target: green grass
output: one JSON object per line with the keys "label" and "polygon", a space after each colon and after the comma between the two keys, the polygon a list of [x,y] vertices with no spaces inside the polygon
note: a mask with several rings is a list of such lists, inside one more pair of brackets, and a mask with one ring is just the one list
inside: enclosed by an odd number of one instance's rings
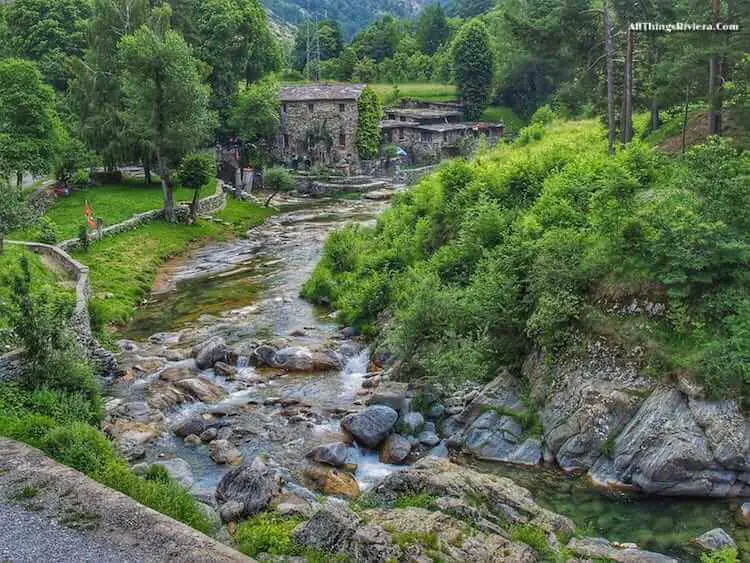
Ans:
{"label": "green grass", "polygon": [[89,267],[92,290],[91,308],[98,326],[126,323],[133,315],[137,306],[150,291],[161,264],[167,259],[209,240],[225,240],[241,234],[273,214],[273,210],[230,199],[225,209],[213,216],[231,225],[200,220],[196,225],[169,224],[160,220],[93,244],[88,251],[81,250],[74,252],[74,257]]}
{"label": "green grass", "polygon": [[405,496],[398,499],[395,503],[395,508],[411,508],[409,507],[428,509],[432,509],[435,501],[438,497],[424,493],[420,493],[422,494]]}
{"label": "green grass", "polygon": [[[455,85],[435,83],[404,83],[398,85],[398,90],[401,98],[408,98],[422,101],[441,102],[457,101],[457,90]],[[370,84],[379,96],[384,104],[392,104],[397,101],[394,95],[394,88],[393,84],[388,83],[384,84]]]}
{"label": "green grass", "polygon": [[[124,221],[136,214],[163,207],[163,197],[160,184],[154,183],[149,185],[133,181],[125,181],[120,184],[97,186],[73,192],[70,196],[59,199],[45,215],[54,225],[59,240],[65,240],[77,237],[80,227],[85,224],[84,209],[85,201],[89,202],[95,217],[102,217],[105,227]],[[12,232],[7,238],[19,240],[35,240],[37,230],[33,227]],[[192,191],[181,187],[175,187],[175,201],[186,201],[192,199]],[[215,187],[215,180],[201,192],[204,197],[211,194]]]}
{"label": "green grass", "polygon": [[480,121],[497,122],[502,122],[505,126],[504,136],[509,136],[517,134],[520,130],[527,125],[526,121],[515,114],[511,108],[504,106],[490,106],[481,114]]}
{"label": "green grass", "polygon": [[252,557],[262,553],[280,556],[287,555],[287,556],[300,555],[302,551],[301,547],[292,539],[291,534],[297,525],[302,521],[298,518],[285,518],[269,513],[261,513],[244,522],[238,526],[235,536],[235,540],[240,551]]}

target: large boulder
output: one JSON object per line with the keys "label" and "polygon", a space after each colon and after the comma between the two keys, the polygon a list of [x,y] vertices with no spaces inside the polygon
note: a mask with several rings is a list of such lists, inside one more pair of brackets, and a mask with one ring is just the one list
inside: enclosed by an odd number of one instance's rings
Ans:
{"label": "large boulder", "polygon": [[159,466],[165,469],[168,475],[175,481],[184,487],[189,489],[193,486],[194,478],[192,468],[188,462],[180,458],[174,458],[169,460],[162,460],[152,463],[153,466]]}
{"label": "large boulder", "polygon": [[190,417],[176,424],[173,428],[173,433],[179,437],[184,438],[190,435],[201,435],[206,429],[206,423],[201,417]]}
{"label": "large boulder", "polygon": [[241,463],[243,457],[241,451],[238,449],[227,440],[223,439],[218,439],[213,441],[209,445],[209,450],[210,456],[216,463],[221,464],[237,465]]}
{"label": "large boulder", "polygon": [[383,463],[390,464],[398,464],[403,463],[408,456],[412,449],[411,442],[404,436],[397,434],[391,434],[386,440],[383,445],[380,452],[380,459]]}
{"label": "large boulder", "polygon": [[364,563],[377,563],[390,560],[398,560],[401,555],[401,549],[393,543],[389,535],[379,526],[365,523],[353,512],[342,503],[329,501],[307,522],[300,524],[293,532],[293,539],[305,546],[333,554],[343,554],[352,560]]}
{"label": "large boulder", "polygon": [[308,452],[307,457],[316,462],[330,465],[336,467],[340,467],[346,464],[349,453],[349,446],[342,441],[318,446]]}
{"label": "large boulder", "polygon": [[281,481],[276,471],[269,468],[257,457],[252,463],[243,465],[232,470],[225,474],[217,485],[216,494],[217,503],[221,506],[231,501],[242,504],[241,516],[250,517],[262,511],[269,505],[273,498],[281,493]]}
{"label": "large boulder", "polygon": [[305,477],[313,483],[317,489],[327,495],[349,498],[357,498],[360,494],[360,489],[358,483],[350,473],[325,466],[321,466],[314,465],[306,468],[304,472]]}
{"label": "large boulder", "polygon": [[192,354],[195,359],[197,367],[202,370],[212,368],[217,362],[225,360],[227,349],[225,341],[220,337],[213,337],[197,345],[192,350]]}
{"label": "large boulder", "polygon": [[693,542],[704,551],[717,551],[726,548],[736,548],[736,544],[734,540],[726,531],[721,528],[715,528],[694,539]]}
{"label": "large boulder", "polygon": [[574,533],[575,527],[571,520],[541,507],[533,499],[529,491],[515,484],[512,480],[494,475],[477,472],[467,467],[457,465],[445,459],[426,457],[412,466],[389,475],[368,493],[378,500],[388,503],[394,502],[400,497],[420,494],[424,493],[438,498],[447,497],[461,501],[466,506],[478,505],[482,507],[482,516],[488,519],[506,522],[513,524],[530,523],[539,527],[548,532],[559,533]]}
{"label": "large boulder", "polygon": [[360,443],[368,448],[375,449],[380,445],[391,432],[398,419],[398,413],[393,409],[387,406],[381,405],[377,405],[369,407],[361,412],[348,415],[342,419],[341,424],[342,429],[350,434]]}
{"label": "large boulder", "polygon": [[[392,531],[410,539],[410,555],[419,555],[431,561],[439,560],[472,562],[503,561],[517,563],[530,563],[537,560],[532,548],[520,542],[514,542],[498,533],[489,533],[475,530],[468,524],[441,512],[412,507],[399,509],[372,509],[364,512],[369,523],[375,524],[388,531]],[[424,560],[416,557],[410,560]]]}
{"label": "large boulder", "polygon": [[378,387],[371,397],[367,401],[367,405],[383,405],[391,408],[398,412],[401,416],[405,416],[408,411],[407,391],[408,387],[406,383],[391,381],[384,381]]}
{"label": "large boulder", "polygon": [[226,393],[222,388],[208,380],[203,378],[191,378],[178,381],[173,385],[196,400],[203,402],[215,402],[225,397]]}
{"label": "large boulder", "polygon": [[303,372],[322,371],[327,371],[341,369],[342,363],[340,359],[332,352],[314,352],[302,347],[287,347],[276,351],[270,363],[273,367],[281,368],[289,371]]}
{"label": "large boulder", "polygon": [[632,544],[613,544],[603,538],[572,538],[566,547],[575,554],[588,559],[614,561],[624,563],[677,563],[678,560],[658,553],[641,550]]}

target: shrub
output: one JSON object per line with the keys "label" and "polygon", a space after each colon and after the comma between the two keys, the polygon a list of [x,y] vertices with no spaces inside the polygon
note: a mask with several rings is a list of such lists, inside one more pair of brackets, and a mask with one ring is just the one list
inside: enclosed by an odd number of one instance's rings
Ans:
{"label": "shrub", "polygon": [[532,123],[532,124],[521,129],[514,143],[520,146],[524,146],[530,144],[535,141],[540,141],[544,136],[545,132],[543,124],[539,123]]}
{"label": "shrub", "polygon": [[701,563],[736,563],[738,560],[738,553],[736,548],[732,547],[726,547],[714,552],[701,554]]}
{"label": "shrub", "polygon": [[90,241],[89,237],[88,228],[86,225],[81,225],[79,229],[78,239],[80,244],[80,248],[84,251],[88,250],[90,245]]}
{"label": "shrub", "polygon": [[34,236],[36,241],[45,244],[53,245],[57,243],[59,238],[57,226],[52,220],[43,216],[37,220],[36,234]]}
{"label": "shrub", "polygon": [[40,442],[40,447],[53,458],[62,463],[89,475],[95,474],[104,469],[115,457],[113,447],[103,434],[94,428],[84,423],[72,423],[71,425],[61,426],[52,429]]}
{"label": "shrub", "polygon": [[300,522],[299,518],[285,518],[269,513],[261,513],[244,522],[238,526],[235,536],[235,540],[241,552],[253,557],[263,553],[280,556],[302,555],[303,549],[292,540],[291,533]]}
{"label": "shrub", "polygon": [[552,122],[555,118],[555,113],[549,105],[543,105],[536,110],[531,117],[530,122],[532,124],[540,124],[543,126],[548,124]]}

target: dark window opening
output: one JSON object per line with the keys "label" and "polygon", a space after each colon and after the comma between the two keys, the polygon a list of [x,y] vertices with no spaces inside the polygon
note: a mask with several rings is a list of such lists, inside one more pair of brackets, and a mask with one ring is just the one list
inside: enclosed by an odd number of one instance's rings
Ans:
{"label": "dark window opening", "polygon": [[284,134],[283,137],[283,148],[285,148],[285,149],[289,147],[289,138],[288,134]]}
{"label": "dark window opening", "polygon": [[339,104],[339,111],[340,113],[344,113],[346,109],[346,108],[345,104]]}
{"label": "dark window opening", "polygon": [[339,145],[341,146],[345,146],[346,144],[346,135],[344,131],[340,131],[339,134]]}
{"label": "dark window opening", "polygon": [[314,104],[310,103],[308,105],[308,110],[310,113],[314,112]]}

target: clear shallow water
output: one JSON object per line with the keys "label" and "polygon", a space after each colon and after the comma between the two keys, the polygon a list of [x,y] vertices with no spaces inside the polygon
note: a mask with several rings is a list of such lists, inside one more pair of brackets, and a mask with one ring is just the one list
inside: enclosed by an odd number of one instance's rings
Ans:
{"label": "clear shallow water", "polygon": [[[147,302],[123,335],[140,339],[157,332],[211,326],[233,343],[261,329],[269,336],[288,334],[291,329],[304,328],[306,335],[296,342],[311,347],[339,334],[334,318],[299,298],[300,289],[318,261],[322,246],[330,230],[348,221],[371,220],[383,204],[365,201],[337,203],[334,209],[316,202],[317,211],[302,208],[275,218],[253,232],[249,238],[202,249],[167,267],[167,288]],[[603,536],[615,541],[634,542],[645,549],[693,558],[687,547],[689,539],[719,525],[731,533],[742,549],[750,552],[750,531],[738,527],[733,520],[739,502],[726,500],[663,498],[601,492],[591,487],[584,478],[566,475],[558,471],[463,460],[481,471],[507,476],[531,491],[539,504],[573,519],[583,535]],[[240,447],[246,458],[265,452],[282,464],[304,463],[304,455],[312,446],[341,439],[338,420],[327,414],[331,409],[350,407],[367,369],[367,350],[349,358],[341,372],[285,376],[242,390],[209,372],[202,374],[223,386],[231,394],[223,403],[240,407],[272,397],[295,398],[310,405],[319,421],[293,427],[280,413],[281,407],[253,407],[240,416],[242,426],[259,432]],[[149,454],[150,459],[162,452],[177,455],[190,463],[195,473],[195,489],[212,490],[228,468],[216,465],[209,457],[207,446],[187,446],[170,435],[164,435]],[[354,448],[349,461],[358,465],[356,478],[364,490],[398,467],[380,463],[376,453]],[[208,405],[189,405],[169,414],[170,422],[210,409]],[[132,384],[131,394],[142,394],[143,381]],[[242,367],[248,376],[254,373],[253,367]]]}

